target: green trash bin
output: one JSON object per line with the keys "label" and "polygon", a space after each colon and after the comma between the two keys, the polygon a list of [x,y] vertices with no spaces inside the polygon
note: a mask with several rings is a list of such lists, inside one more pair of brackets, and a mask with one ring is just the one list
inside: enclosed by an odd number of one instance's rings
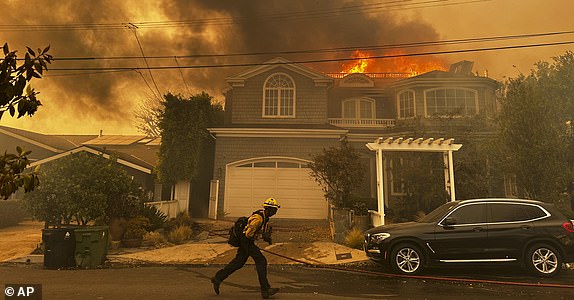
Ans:
{"label": "green trash bin", "polygon": [[108,247],[108,239],[109,233],[108,226],[87,226],[85,227],[79,227],[75,229],[76,246],[75,253],[75,262],[78,267],[89,268],[94,268],[103,265],[107,255]]}

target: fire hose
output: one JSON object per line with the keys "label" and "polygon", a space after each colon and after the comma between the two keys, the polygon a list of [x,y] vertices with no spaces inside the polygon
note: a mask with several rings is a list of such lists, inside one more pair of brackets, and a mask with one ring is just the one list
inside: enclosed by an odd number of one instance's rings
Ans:
{"label": "fire hose", "polygon": [[[457,278],[453,277],[425,276],[421,275],[411,275],[395,274],[377,271],[372,271],[359,269],[355,269],[341,266],[308,262],[303,260],[291,257],[268,250],[260,248],[261,251],[295,262],[311,267],[316,268],[327,269],[347,272],[365,274],[391,278],[412,279],[458,282],[465,283],[479,283],[503,285],[538,287],[565,288],[574,289],[574,285],[546,283],[533,283],[523,282],[503,281],[480,279]],[[227,235],[216,233],[210,230],[210,233],[223,237],[227,237]]]}

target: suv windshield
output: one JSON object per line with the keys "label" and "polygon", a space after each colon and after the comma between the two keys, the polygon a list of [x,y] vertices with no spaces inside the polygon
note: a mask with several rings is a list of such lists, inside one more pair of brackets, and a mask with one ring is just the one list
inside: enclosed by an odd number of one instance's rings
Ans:
{"label": "suv windshield", "polygon": [[458,201],[451,201],[453,202],[448,202],[444,204],[432,211],[419,221],[421,223],[427,223],[438,222],[440,219],[442,217],[448,212],[454,208],[458,203]]}

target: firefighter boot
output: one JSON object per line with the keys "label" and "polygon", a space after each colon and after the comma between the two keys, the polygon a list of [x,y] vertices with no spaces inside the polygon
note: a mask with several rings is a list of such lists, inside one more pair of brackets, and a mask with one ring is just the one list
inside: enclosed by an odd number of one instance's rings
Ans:
{"label": "firefighter boot", "polygon": [[212,279],[211,277],[211,282],[213,285],[214,292],[218,295],[220,294],[220,288],[221,280],[220,282],[217,278],[213,277]]}
{"label": "firefighter boot", "polygon": [[269,288],[269,289],[261,291],[262,297],[265,299],[267,299],[271,296],[275,294],[279,291],[279,288]]}

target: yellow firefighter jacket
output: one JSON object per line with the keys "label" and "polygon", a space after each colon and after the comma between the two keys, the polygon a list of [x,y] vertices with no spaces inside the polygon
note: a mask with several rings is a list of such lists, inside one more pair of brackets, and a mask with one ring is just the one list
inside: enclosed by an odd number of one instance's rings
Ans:
{"label": "yellow firefighter jacket", "polygon": [[245,228],[244,233],[246,237],[252,240],[256,240],[259,239],[260,235],[268,230],[268,222],[269,218],[265,214],[265,210],[260,210],[255,212],[248,218],[248,222]]}

